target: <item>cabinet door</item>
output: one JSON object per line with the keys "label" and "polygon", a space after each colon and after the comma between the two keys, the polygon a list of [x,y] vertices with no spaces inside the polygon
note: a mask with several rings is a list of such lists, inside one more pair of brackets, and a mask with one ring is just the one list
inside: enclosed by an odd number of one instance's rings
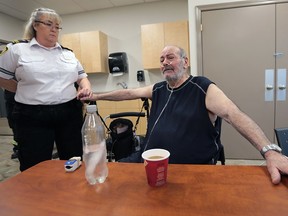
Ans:
{"label": "cabinet door", "polygon": [[84,68],[85,72],[89,73],[104,72],[108,72],[108,47],[107,36],[103,33],[99,31],[94,31],[90,32],[82,32],[78,33],[66,34],[62,35],[61,39],[62,45],[72,49],[78,59],[81,63]]}
{"label": "cabinet door", "polygon": [[184,48],[189,56],[189,44],[188,21],[178,21],[176,22],[170,22],[153,24],[143,25],[141,27],[142,56],[143,64],[144,69],[155,69],[160,67],[160,54],[165,45],[176,45]]}
{"label": "cabinet door", "polygon": [[162,23],[157,24],[141,25],[141,33],[142,51],[142,55],[143,65],[144,69],[152,69],[159,68],[160,66],[160,53],[164,46],[164,26],[165,25]]}
{"label": "cabinet door", "polygon": [[165,45],[176,45],[183,48],[186,52],[189,58],[189,36],[188,23],[189,22],[185,21],[173,22],[164,23],[164,41]]}
{"label": "cabinet door", "polygon": [[97,31],[92,31],[94,32],[81,32],[80,35],[81,58],[81,60],[83,63],[83,68],[84,66],[86,72],[107,72],[107,64],[108,59],[107,52],[108,54],[107,42],[107,38],[105,34],[101,32]]}
{"label": "cabinet door", "polygon": [[[265,70],[275,69],[275,60],[274,56],[275,48],[275,5],[263,5],[259,6],[234,8],[206,11],[202,12],[202,32],[203,74],[216,83],[239,107],[243,111],[255,120],[264,131],[268,137],[273,143],[274,137],[274,101],[265,101]],[[225,153],[227,158],[251,159],[260,159],[261,157],[258,151],[230,125],[224,121],[222,131],[222,141],[225,148]],[[286,110],[286,116],[288,115]]]}
{"label": "cabinet door", "polygon": [[63,46],[73,50],[74,53],[76,57],[80,62],[81,60],[81,54],[80,37],[80,33],[74,33],[72,34],[65,34],[61,36],[61,43]]}

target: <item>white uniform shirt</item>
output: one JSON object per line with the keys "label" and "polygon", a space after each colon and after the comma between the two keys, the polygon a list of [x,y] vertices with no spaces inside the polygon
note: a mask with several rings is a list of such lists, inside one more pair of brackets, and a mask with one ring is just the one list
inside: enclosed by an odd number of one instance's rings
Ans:
{"label": "white uniform shirt", "polygon": [[8,50],[7,50],[0,55],[0,77],[8,79],[15,77],[18,83],[15,99],[16,101],[24,104],[37,105],[60,104],[71,100],[75,98],[77,92],[74,83],[78,80],[87,77],[82,66],[75,56],[74,53],[67,49],[64,49],[57,43],[55,47],[51,48],[46,48],[42,46],[33,38],[29,43],[22,42],[7,45]]}

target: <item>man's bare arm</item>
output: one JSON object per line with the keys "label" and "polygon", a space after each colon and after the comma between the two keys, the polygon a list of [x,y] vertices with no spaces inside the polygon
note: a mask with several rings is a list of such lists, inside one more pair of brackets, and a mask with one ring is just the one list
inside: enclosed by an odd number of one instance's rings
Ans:
{"label": "man's bare arm", "polygon": [[91,101],[103,100],[114,101],[131,100],[143,98],[147,98],[151,99],[152,97],[153,84],[149,86],[141,87],[142,88],[129,89],[125,89],[117,90],[109,92],[103,93],[95,93],[90,97],[80,97],[81,100],[93,100]]}

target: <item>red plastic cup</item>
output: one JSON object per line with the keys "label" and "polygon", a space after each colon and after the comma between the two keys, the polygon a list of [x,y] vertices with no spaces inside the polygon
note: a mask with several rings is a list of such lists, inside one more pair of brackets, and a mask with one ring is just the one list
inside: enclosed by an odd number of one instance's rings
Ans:
{"label": "red plastic cup", "polygon": [[156,187],[164,185],[166,183],[167,177],[168,162],[170,154],[170,152],[166,150],[162,149],[151,149],[142,153],[142,157],[144,160],[144,165],[145,167],[148,184],[153,187]]}

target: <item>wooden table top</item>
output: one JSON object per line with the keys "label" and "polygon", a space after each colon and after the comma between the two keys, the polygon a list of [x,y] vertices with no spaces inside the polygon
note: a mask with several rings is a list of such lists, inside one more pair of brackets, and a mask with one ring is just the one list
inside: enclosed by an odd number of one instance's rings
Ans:
{"label": "wooden table top", "polygon": [[109,175],[105,183],[92,186],[87,183],[84,177],[84,165],[72,173],[66,173],[64,169],[64,161],[52,160],[43,162],[5,181],[0,184],[0,215],[19,215],[23,216],[28,215],[82,215],[136,216],[141,215],[150,216],[155,215],[160,216],[183,215],[211,215],[215,216],[222,215],[233,216],[238,215],[245,216],[249,215],[258,216],[270,215],[275,216],[288,215],[288,177],[283,177],[282,182],[276,186],[272,184],[265,166],[191,165],[168,165],[168,181],[166,185],[155,188],[151,187],[147,184],[144,164],[124,163],[108,163]]}

